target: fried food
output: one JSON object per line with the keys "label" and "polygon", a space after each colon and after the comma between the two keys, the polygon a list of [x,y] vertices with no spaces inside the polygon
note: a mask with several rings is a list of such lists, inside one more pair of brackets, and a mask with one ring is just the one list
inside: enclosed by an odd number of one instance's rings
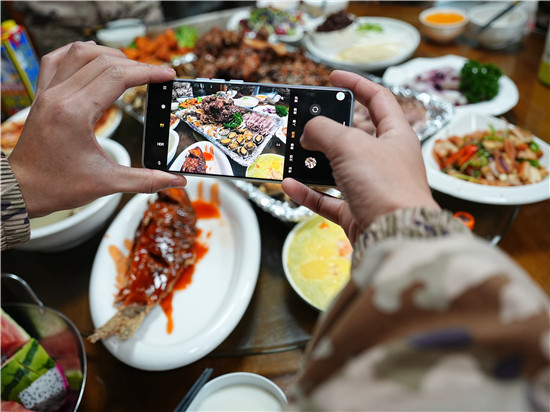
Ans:
{"label": "fried food", "polygon": [[123,340],[132,337],[149,312],[167,296],[187,268],[196,262],[195,241],[197,232],[196,223],[196,214],[184,189],[167,189],[158,193],[158,199],[150,203],[136,232],[130,258],[130,264],[115,300],[117,312],[107,323],[96,330],[88,339],[93,342],[115,335]]}

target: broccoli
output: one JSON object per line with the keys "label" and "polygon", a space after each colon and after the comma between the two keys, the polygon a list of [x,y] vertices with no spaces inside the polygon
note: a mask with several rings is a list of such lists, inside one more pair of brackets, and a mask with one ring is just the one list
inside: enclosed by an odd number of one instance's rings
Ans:
{"label": "broccoli", "polygon": [[481,101],[490,100],[498,94],[499,90],[498,80],[502,75],[501,69],[492,63],[484,64],[474,60],[469,60],[462,68],[460,74],[459,89],[466,97],[469,103],[476,103]]}
{"label": "broccoli", "polygon": [[288,110],[285,106],[279,105],[278,104],[275,108],[276,114],[280,117],[284,117],[288,115]]}

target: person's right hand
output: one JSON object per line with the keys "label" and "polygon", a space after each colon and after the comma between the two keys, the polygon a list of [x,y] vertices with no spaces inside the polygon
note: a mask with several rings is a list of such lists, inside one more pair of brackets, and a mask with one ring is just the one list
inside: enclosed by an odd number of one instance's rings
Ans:
{"label": "person's right hand", "polygon": [[389,90],[356,74],[340,71],[336,71],[331,74],[331,81],[334,86],[349,88],[353,91],[357,100],[368,108],[377,130],[377,136],[370,135],[358,129],[347,127],[325,117],[318,117],[311,120],[306,124],[300,143],[305,149],[323,152],[329,160],[336,183],[345,200],[337,199],[318,192],[292,179],[284,179],[282,188],[294,201],[309,208],[315,212],[342,226],[352,243],[377,218],[401,208],[421,207],[440,209],[431,194],[428,184],[419,139],[407,121],[400,105]]}
{"label": "person's right hand", "polygon": [[168,187],[185,186],[186,178],[157,170],[125,167],[116,163],[103,151],[94,134],[94,126],[101,115],[127,88],[148,83],[169,81],[175,77],[174,69],[140,63],[129,59],[119,50],[97,45],[92,42],[75,42],[42,57],[36,96],[19,139],[8,160],[18,182],[30,217],[39,217],[58,210],[69,209],[84,205],[102,196],[119,192],[144,192],[151,193]]}

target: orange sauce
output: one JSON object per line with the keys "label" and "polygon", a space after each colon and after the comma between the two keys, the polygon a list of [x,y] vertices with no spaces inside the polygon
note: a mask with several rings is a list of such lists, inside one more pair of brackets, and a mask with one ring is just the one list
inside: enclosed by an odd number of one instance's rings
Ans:
{"label": "orange sauce", "polygon": [[464,16],[457,13],[451,12],[438,12],[426,16],[425,19],[428,23],[437,24],[451,24],[458,23],[464,21]]}
{"label": "orange sauce", "polygon": [[108,246],[108,251],[115,264],[116,273],[117,273],[116,279],[116,283],[119,288],[124,287],[124,277],[128,269],[129,265],[129,256],[127,256],[117,247],[113,245]]}
{"label": "orange sauce", "polygon": [[203,186],[203,182],[199,182],[198,189],[198,199],[192,202],[193,207],[197,215],[197,218],[201,219],[219,218],[220,216],[219,207],[220,203],[219,194],[219,185],[215,184],[211,185],[210,190],[210,201],[205,200],[203,194],[204,187]]}
{"label": "orange sauce", "polygon": [[204,151],[203,154],[206,161],[210,161],[214,159],[214,148],[213,146],[209,146],[207,151]]}

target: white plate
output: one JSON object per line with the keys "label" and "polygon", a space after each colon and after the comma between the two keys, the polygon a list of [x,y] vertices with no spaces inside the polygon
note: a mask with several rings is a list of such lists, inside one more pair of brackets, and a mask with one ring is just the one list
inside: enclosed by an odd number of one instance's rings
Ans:
{"label": "white plate", "polygon": [[226,176],[233,176],[233,172],[227,156],[218,148],[212,144],[206,141],[200,141],[189,146],[179,155],[173,163],[170,168],[171,171],[181,171],[182,166],[189,150],[195,147],[200,147],[203,152],[212,152],[213,149],[214,159],[206,161],[207,169],[207,174],[210,174]]}
{"label": "white plate", "polygon": [[167,159],[167,163],[171,163],[170,162],[173,158],[176,152],[177,148],[179,144],[179,134],[172,129],[169,134],[168,151]]}
{"label": "white plate", "polygon": [[[239,322],[248,306],[256,284],[259,271],[261,246],[259,228],[256,216],[248,201],[234,188],[219,180],[188,177],[187,191],[192,201],[197,198],[201,183],[203,196],[207,199],[213,185],[219,185],[219,192],[221,219],[199,219],[197,224],[203,234],[199,240],[208,246],[208,252],[195,266],[192,282],[186,289],[175,292],[173,298],[173,331],[169,335],[166,330],[167,318],[159,306],[151,311],[133,337],[125,341],[112,337],[102,341],[107,349],[119,360],[138,369],[149,370],[167,370],[187,365],[205,356],[226,339]],[[91,317],[96,328],[102,325],[115,314],[114,299],[117,289],[115,285],[117,273],[114,262],[109,253],[109,247],[116,246],[119,250],[127,252],[123,242],[134,239],[134,233],[147,207],[147,199],[154,199],[156,195],[138,194],[131,199],[111,224],[98,249],[92,268],[89,292]]]}
{"label": "white plate", "polygon": [[232,101],[236,104],[235,105],[247,108],[252,108],[256,107],[259,103],[259,101],[257,98],[249,96],[244,96],[241,98],[235,99]]}
{"label": "white plate", "polygon": [[[405,22],[395,19],[380,17],[361,17],[356,20],[357,27],[365,23],[381,25],[383,33],[372,32],[364,33],[359,33],[356,29],[349,43],[336,48],[319,47],[315,45],[311,37],[307,35],[304,39],[304,43],[307,49],[312,55],[321,60],[334,66],[355,70],[368,71],[366,72],[381,70],[393,65],[400,63],[410,57],[417,48],[420,42],[420,35],[417,29],[413,26]],[[359,44],[371,45],[386,44],[398,45],[403,48],[391,57],[381,60],[375,60],[366,62],[356,63],[344,61],[337,57],[339,52],[349,47],[358,45]]]}
{"label": "white plate", "polygon": [[[436,58],[417,58],[395,67],[389,67],[385,72],[382,80],[386,83],[402,86],[409,83],[415,76],[438,68],[451,67],[460,70],[467,61],[465,57],[453,55],[448,55]],[[457,116],[464,113],[479,113],[497,116],[507,112],[517,104],[519,99],[519,92],[514,82],[508,77],[504,75],[499,80],[499,93],[493,99],[489,101],[455,107]]]}
{"label": "white plate", "polygon": [[[486,129],[491,125],[496,129],[502,129],[507,126],[504,121],[492,116],[482,114],[466,113],[455,118],[443,129],[424,143],[422,149],[429,184],[431,188],[455,197],[480,203],[504,205],[516,205],[527,204],[545,200],[550,198],[550,177],[538,183],[519,186],[504,187],[484,185],[470,182],[453,177],[441,172],[433,156],[432,151],[435,140],[439,138],[447,138],[453,135],[461,135],[482,129]],[[543,151],[544,155],[539,161],[545,168],[550,169],[550,146],[539,138],[535,137],[535,141]]]}

